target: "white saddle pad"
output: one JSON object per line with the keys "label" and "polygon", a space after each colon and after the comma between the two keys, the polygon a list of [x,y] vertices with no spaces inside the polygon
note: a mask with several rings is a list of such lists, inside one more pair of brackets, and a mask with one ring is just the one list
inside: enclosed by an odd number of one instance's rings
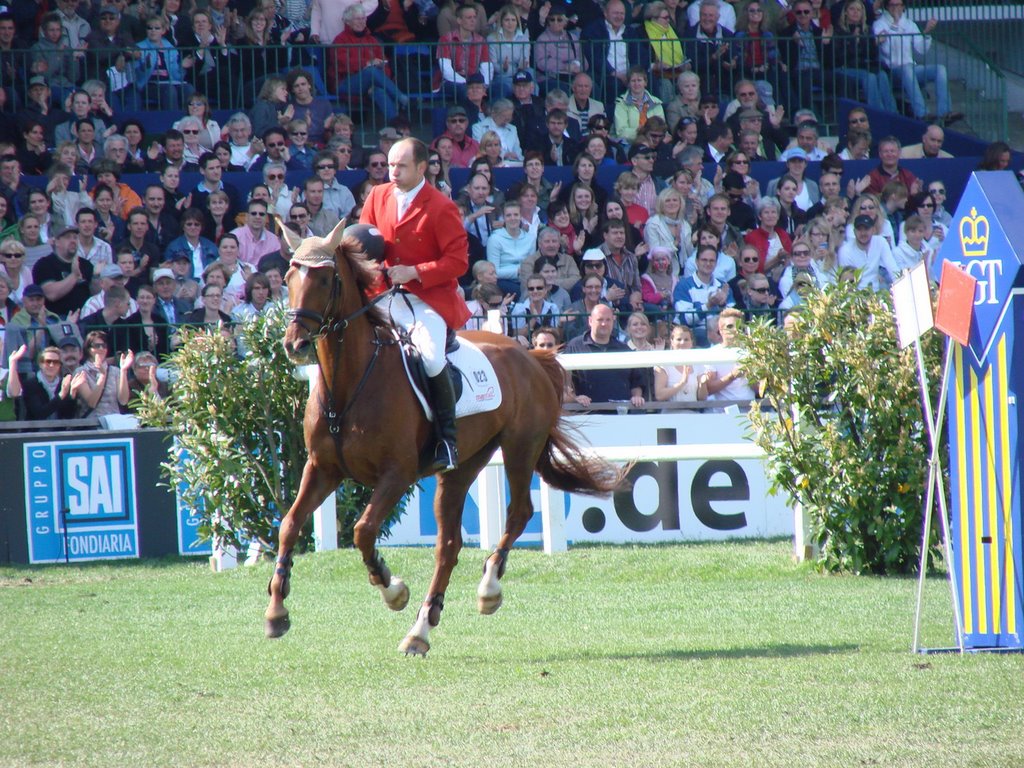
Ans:
{"label": "white saddle pad", "polygon": [[[458,369],[462,380],[462,390],[456,405],[456,417],[460,418],[474,414],[488,412],[496,409],[501,405],[502,399],[501,389],[492,364],[479,347],[463,338],[459,338],[459,348],[452,354],[447,356],[449,363]],[[403,355],[403,364],[408,378],[428,420],[433,420],[433,412],[425,396],[413,382],[407,358]]]}

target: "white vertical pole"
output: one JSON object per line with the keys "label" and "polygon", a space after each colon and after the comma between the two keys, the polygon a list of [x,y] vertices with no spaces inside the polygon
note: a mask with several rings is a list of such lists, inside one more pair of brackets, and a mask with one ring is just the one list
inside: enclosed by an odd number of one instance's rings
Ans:
{"label": "white vertical pole", "polygon": [[313,511],[313,532],[315,551],[319,552],[324,551],[336,550],[338,534],[336,503],[336,492],[331,492],[321,505]]}
{"label": "white vertical pole", "polygon": [[568,550],[565,532],[565,510],[563,493],[553,488],[541,478],[540,483],[540,496],[543,536],[543,549],[546,554],[551,554]]}
{"label": "white vertical pole", "polygon": [[480,549],[490,551],[497,547],[504,521],[504,488],[502,466],[486,466],[478,477],[478,498],[480,537]]}
{"label": "white vertical pole", "polygon": [[[336,504],[336,493],[332,492],[313,513],[313,532],[314,544],[316,552],[337,550],[337,538],[338,534]],[[307,379],[311,398],[318,380],[315,374],[316,366],[304,366],[299,369],[301,375]]]}
{"label": "white vertical pole", "polygon": [[221,537],[214,535],[212,545],[212,553],[209,559],[211,570],[215,573],[237,568],[237,551],[235,547],[227,545]]}

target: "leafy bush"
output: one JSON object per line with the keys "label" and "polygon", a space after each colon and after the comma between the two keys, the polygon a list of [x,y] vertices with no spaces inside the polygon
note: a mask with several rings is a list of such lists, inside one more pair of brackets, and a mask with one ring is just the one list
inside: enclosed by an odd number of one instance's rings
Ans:
{"label": "leafy bush", "polygon": [[[819,546],[819,565],[828,570],[878,574],[907,573],[917,569],[929,449],[913,347],[899,351],[890,295],[858,290],[854,284],[844,283],[809,297],[788,330],[754,323],[743,341],[749,353],[744,364],[749,379],[766,383],[765,405],[751,410],[755,441],[767,452],[773,490],[783,489],[791,503],[801,503],[810,521],[812,538]],[[931,332],[923,339],[931,383],[938,383],[939,335]],[[934,545],[929,556],[939,553]]]}
{"label": "leafy bush", "polygon": [[[276,528],[281,515],[290,507],[298,488],[306,457],[302,427],[309,383],[296,379],[281,343],[286,323],[283,307],[276,306],[237,329],[237,345],[249,352],[242,360],[237,356],[235,339],[216,330],[182,330],[183,344],[166,363],[178,376],[169,399],[144,398],[138,416],[146,425],[167,428],[187,459],[180,461],[173,455],[162,467],[172,486],[184,487],[184,503],[203,512],[202,536],[216,535],[235,547],[253,539],[270,551],[276,550]],[[352,526],[368,500],[370,490],[347,480],[337,494],[340,544],[352,544]],[[311,547],[311,532],[305,530],[299,548]]]}

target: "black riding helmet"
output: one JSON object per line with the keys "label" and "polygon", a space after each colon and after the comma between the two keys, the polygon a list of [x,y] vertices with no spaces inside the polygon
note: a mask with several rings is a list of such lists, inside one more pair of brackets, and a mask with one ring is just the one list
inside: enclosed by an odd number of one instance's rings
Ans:
{"label": "black riding helmet", "polygon": [[380,232],[375,226],[364,224],[354,224],[345,228],[344,235],[347,237],[351,236],[359,241],[370,259],[377,261],[383,261],[384,257],[385,242]]}

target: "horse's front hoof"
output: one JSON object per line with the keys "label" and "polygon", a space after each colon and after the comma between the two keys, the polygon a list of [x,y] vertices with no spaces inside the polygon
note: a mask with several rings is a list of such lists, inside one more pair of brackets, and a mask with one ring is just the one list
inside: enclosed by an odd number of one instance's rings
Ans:
{"label": "horse's front hoof", "polygon": [[265,618],[265,634],[267,638],[272,639],[282,637],[290,628],[290,619],[288,613],[283,616],[275,618]]}
{"label": "horse's front hoof", "polygon": [[421,656],[425,657],[430,649],[430,644],[425,639],[410,634],[404,638],[399,645],[398,650],[406,655]]}
{"label": "horse's front hoof", "polygon": [[503,600],[502,592],[495,595],[478,595],[478,609],[480,614],[485,615],[490,615],[495,613],[501,607]]}
{"label": "horse's front hoof", "polygon": [[398,577],[392,577],[390,587],[381,589],[382,597],[387,607],[393,611],[401,611],[405,609],[408,604],[410,597],[410,591],[406,584]]}

